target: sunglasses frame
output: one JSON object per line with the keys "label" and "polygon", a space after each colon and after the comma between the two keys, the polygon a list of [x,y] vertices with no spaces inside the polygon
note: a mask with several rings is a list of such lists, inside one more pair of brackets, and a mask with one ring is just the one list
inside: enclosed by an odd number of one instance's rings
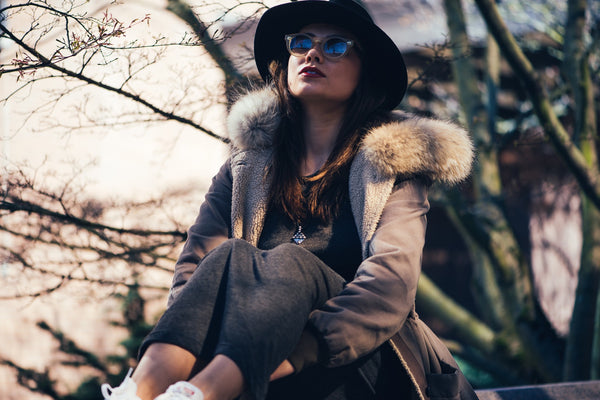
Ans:
{"label": "sunglasses frame", "polygon": [[[326,58],[334,60],[338,60],[347,55],[352,47],[356,45],[354,40],[345,38],[341,36],[336,35],[327,37],[323,39],[319,39],[310,35],[303,33],[297,33],[295,34],[289,34],[285,35],[286,46],[288,51],[291,55],[299,57],[303,57],[309,50],[314,48],[318,45],[321,52]],[[345,52],[338,56],[334,56],[326,52],[323,47],[325,43],[332,39],[341,39],[347,46]],[[291,45],[291,41],[298,36],[304,36],[310,39],[312,43],[311,47],[303,53],[296,53],[292,50]]]}

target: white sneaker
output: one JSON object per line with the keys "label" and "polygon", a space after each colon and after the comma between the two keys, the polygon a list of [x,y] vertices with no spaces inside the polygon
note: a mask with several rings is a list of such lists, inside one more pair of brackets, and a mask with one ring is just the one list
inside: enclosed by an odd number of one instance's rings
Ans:
{"label": "white sneaker", "polygon": [[181,381],[169,386],[166,392],[155,398],[155,400],[204,400],[204,396],[201,390],[187,381]]}
{"label": "white sneaker", "polygon": [[109,384],[106,383],[101,386],[101,391],[104,397],[104,400],[142,400],[136,395],[137,389],[137,385],[131,378],[132,373],[134,369],[130,369],[126,376],[121,385],[116,388],[112,388]]}

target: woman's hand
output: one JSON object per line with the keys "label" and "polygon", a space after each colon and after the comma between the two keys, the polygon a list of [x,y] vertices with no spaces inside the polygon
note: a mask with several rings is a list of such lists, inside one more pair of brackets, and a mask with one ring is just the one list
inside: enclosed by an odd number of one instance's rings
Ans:
{"label": "woman's hand", "polygon": [[294,368],[290,362],[287,359],[282,362],[271,375],[270,377],[270,381],[272,381],[285,377],[294,373]]}

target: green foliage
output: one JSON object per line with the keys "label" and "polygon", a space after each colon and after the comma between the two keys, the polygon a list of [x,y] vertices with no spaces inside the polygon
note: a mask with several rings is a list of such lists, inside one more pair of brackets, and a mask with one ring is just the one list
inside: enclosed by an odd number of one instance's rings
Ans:
{"label": "green foliage", "polygon": [[469,382],[476,388],[489,388],[502,386],[502,382],[495,378],[493,374],[487,372],[478,367],[474,364],[458,356],[455,356],[455,360],[456,360],[461,370]]}

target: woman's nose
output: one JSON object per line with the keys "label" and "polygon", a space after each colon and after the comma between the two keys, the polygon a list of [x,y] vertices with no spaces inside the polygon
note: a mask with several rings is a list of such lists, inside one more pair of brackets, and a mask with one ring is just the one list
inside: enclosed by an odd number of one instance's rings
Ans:
{"label": "woman's nose", "polygon": [[313,61],[313,60],[319,63],[323,62],[323,56],[318,48],[318,46],[316,46],[312,48],[306,53],[306,60],[309,61]]}

